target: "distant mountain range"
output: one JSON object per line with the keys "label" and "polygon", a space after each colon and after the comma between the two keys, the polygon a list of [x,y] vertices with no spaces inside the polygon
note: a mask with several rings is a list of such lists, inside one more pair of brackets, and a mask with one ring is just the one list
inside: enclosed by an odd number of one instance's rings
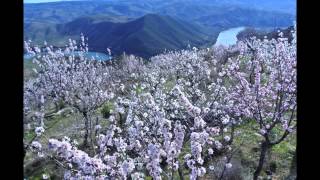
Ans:
{"label": "distant mountain range", "polygon": [[[268,27],[287,27],[292,25],[295,18],[295,13],[291,9],[295,9],[295,2],[291,0],[277,1],[271,0],[173,0],[89,0],[85,1],[69,1],[46,3],[28,4],[24,4],[24,38],[32,40],[41,44],[44,40],[57,46],[60,46],[66,43],[68,38],[78,39],[81,32],[89,37],[89,47],[94,51],[100,51],[104,52],[108,46],[116,53],[121,53],[124,51],[146,57],[162,51],[166,49],[178,49],[186,47],[187,44],[198,46],[209,44],[214,44],[219,33],[220,32],[229,28],[241,26],[265,28]],[[260,3],[260,8],[254,8]]]}
{"label": "distant mountain range", "polygon": [[[28,23],[25,24],[25,34],[31,34],[30,38],[39,43],[44,39],[47,39],[48,43],[52,43],[58,46],[63,46],[69,37],[79,39],[80,33],[84,34],[88,37],[89,49],[90,51],[106,52],[106,48],[111,48],[115,54],[119,54],[125,51],[126,53],[133,54],[143,57],[148,57],[163,52],[165,49],[170,50],[186,48],[189,44],[192,46],[202,46],[211,42],[215,42],[215,36],[210,35],[209,31],[202,27],[197,26],[181,20],[177,20],[169,16],[162,16],[154,14],[148,14],[140,18],[131,21],[119,23],[110,21],[110,18],[94,17],[83,17],[67,23],[55,25],[54,24]],[[35,32],[35,34],[29,33],[31,32]]]}
{"label": "distant mountain range", "polygon": [[296,12],[296,0],[133,0],[77,0],[25,0],[24,3],[35,2],[49,2],[58,1],[62,2],[73,1],[86,1],[92,3],[107,3],[121,5],[140,6],[140,7],[156,9],[165,7],[169,6],[173,4],[182,4],[201,5],[230,6],[236,6],[244,8],[250,8],[260,10],[276,11],[281,12],[293,14],[297,13]]}
{"label": "distant mountain range", "polygon": [[[204,17],[208,21],[216,21],[219,17],[219,21],[225,20],[225,17],[236,16],[244,19],[248,18],[258,19],[262,17],[251,16],[255,13],[261,14],[262,13],[266,15],[265,20],[272,15],[271,22],[276,23],[277,19],[290,18],[291,22],[295,17],[295,11],[290,10],[290,13],[286,10],[291,9],[295,10],[295,1],[291,0],[283,0],[279,1],[271,0],[134,0],[136,1],[128,0],[88,0],[86,1],[69,1],[33,4],[24,4],[24,22],[32,22],[37,21],[57,23],[63,23],[68,22],[80,17],[97,15],[120,16],[125,16],[133,18],[137,18],[147,14],[154,13],[162,15],[168,15],[173,17],[198,23],[202,23]],[[265,26],[264,22],[255,23],[260,26]],[[279,22],[279,24],[272,24],[272,26],[281,26],[284,24]],[[233,23],[239,19],[235,19],[229,23]],[[276,16],[271,14],[276,14]]]}
{"label": "distant mountain range", "polygon": [[293,15],[276,12],[271,12],[263,10],[245,9],[240,8],[236,8],[230,7],[232,8],[226,8],[221,11],[215,11],[207,16],[203,16],[194,20],[199,21],[203,25],[211,27],[219,27],[223,28],[228,27],[236,27],[240,26],[255,27],[287,27],[293,25],[294,19]]}

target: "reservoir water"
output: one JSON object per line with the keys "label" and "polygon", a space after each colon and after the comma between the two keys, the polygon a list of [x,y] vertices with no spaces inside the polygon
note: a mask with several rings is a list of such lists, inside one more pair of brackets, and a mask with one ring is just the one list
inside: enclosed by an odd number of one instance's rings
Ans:
{"label": "reservoir water", "polygon": [[[95,60],[102,61],[107,61],[112,59],[112,56],[110,56],[104,53],[98,52],[92,52],[90,51],[86,53],[85,52],[84,56],[89,59],[90,59],[94,58]],[[33,55],[31,54],[24,54],[24,60],[27,60],[32,59]],[[79,55],[79,52],[75,51],[77,52],[74,52],[74,55],[77,56]]]}
{"label": "reservoir water", "polygon": [[222,45],[227,46],[236,44],[237,40],[237,37],[236,37],[238,33],[245,29],[245,27],[235,27],[237,28],[233,28],[220,32],[216,42],[215,45],[215,46]]}

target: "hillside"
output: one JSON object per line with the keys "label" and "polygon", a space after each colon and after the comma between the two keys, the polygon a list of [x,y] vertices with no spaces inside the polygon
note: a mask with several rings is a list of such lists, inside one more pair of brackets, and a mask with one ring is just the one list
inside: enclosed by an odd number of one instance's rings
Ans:
{"label": "hillside", "polygon": [[[83,17],[67,23],[55,25],[51,24],[31,23],[25,25],[26,39],[30,38],[36,41],[46,40],[50,43],[52,43],[57,46],[61,46],[63,41],[70,37],[74,38],[79,36],[82,33],[89,38],[89,46],[91,51],[105,52],[108,47],[112,48],[113,53],[118,54],[122,53],[123,51],[143,57],[148,57],[162,52],[166,49],[169,50],[186,48],[189,43],[192,46],[201,46],[210,43],[214,43],[217,37],[217,33],[211,33],[205,28],[180,20],[175,19],[169,16],[162,16],[154,14],[148,14],[137,19],[126,22],[111,22],[110,18],[94,17]],[[38,24],[43,25],[41,28],[32,28]]]}
{"label": "hillside", "polygon": [[243,31],[237,34],[237,39],[242,40],[247,39],[254,36],[258,39],[263,39],[265,38],[270,40],[271,39],[275,39],[279,37],[279,33],[278,30],[282,32],[283,33],[283,37],[288,38],[288,39],[290,43],[293,37],[292,36],[291,30],[292,31],[295,29],[293,28],[295,27],[291,26],[283,29],[277,29],[269,31],[265,31],[253,28],[247,28]]}
{"label": "hillside", "polygon": [[[218,21],[218,25],[223,26],[223,28],[230,28],[230,25],[236,24],[240,24],[240,26],[255,25],[262,26],[274,26],[274,21],[285,22],[285,26],[292,25],[292,19],[296,16],[291,9],[295,9],[295,1],[290,0],[284,1],[247,0],[243,1],[235,0],[228,1],[206,0],[155,0],[151,1],[147,0],[139,0],[135,1],[127,0],[112,0],[102,1],[94,0],[92,1],[82,1],[62,2],[31,4],[24,4],[24,22],[32,22],[37,21],[55,23],[64,23],[69,22],[77,18],[85,16],[105,15],[108,16],[124,16],[133,18],[137,18],[147,14],[154,13],[162,15],[169,15],[175,18],[179,18],[185,21],[190,21],[211,27],[215,27],[216,21]],[[254,20],[254,24],[250,22]],[[272,16],[273,13],[277,16]]]}
{"label": "hillside", "polygon": [[287,27],[293,24],[295,17],[289,14],[274,12],[260,10],[229,7],[226,7],[222,9],[217,9],[209,15],[204,15],[194,20],[204,25],[212,27],[219,27],[223,28],[228,27],[228,28],[233,27],[243,26],[252,27]]}
{"label": "hillside", "polygon": [[[53,23],[50,23],[42,22],[35,21],[31,23],[24,23],[24,39],[27,40],[31,39],[34,43],[39,44],[43,44],[43,43],[45,40],[50,43],[54,44],[58,46],[62,46],[63,45],[67,42],[68,38],[63,36],[59,33],[57,29],[57,25]],[[76,36],[70,38],[77,38],[80,36],[78,35]]]}
{"label": "hillside", "polygon": [[150,12],[142,7],[136,6],[132,6],[128,4],[124,5],[117,3],[93,1],[66,1],[64,2],[39,3],[37,4],[24,4],[24,22],[28,23],[36,21],[54,23],[64,23],[69,22],[77,18],[85,16],[94,16],[98,15],[111,16],[118,16],[137,17],[142,16]]}
{"label": "hillside", "polygon": [[208,4],[213,5],[211,4],[220,5],[225,5],[223,6],[230,5],[235,5],[244,8],[251,8],[259,10],[263,10],[276,11],[284,13],[288,13],[294,15],[296,14],[296,1],[294,0],[245,0],[186,0],[184,1],[189,1],[200,4],[202,3],[204,4]]}

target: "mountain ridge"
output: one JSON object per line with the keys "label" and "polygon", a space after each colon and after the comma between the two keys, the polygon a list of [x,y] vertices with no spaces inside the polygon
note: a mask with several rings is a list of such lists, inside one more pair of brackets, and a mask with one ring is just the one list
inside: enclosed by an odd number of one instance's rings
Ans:
{"label": "mountain ridge", "polygon": [[[195,46],[201,46],[208,43],[214,43],[216,38],[214,35],[210,35],[209,31],[200,26],[191,24],[191,23],[173,18],[169,16],[164,16],[151,13],[136,19],[121,23],[119,22],[111,22],[107,20],[105,21],[100,18],[98,22],[95,17],[82,17],[70,22],[56,25],[47,25],[48,29],[43,31],[43,35],[38,35],[39,39],[38,41],[49,39],[48,43],[52,43],[57,46],[61,46],[64,44],[55,44],[55,41],[61,42],[71,37],[73,38],[77,37],[78,38],[81,32],[88,37],[89,51],[106,52],[106,48],[111,48],[115,54],[120,54],[125,51],[127,53],[136,55],[147,58],[153,55],[163,52],[165,49],[170,50],[176,50],[186,48],[188,44]],[[29,24],[25,24],[25,31],[28,31]],[[54,41],[50,41],[51,37],[55,37]],[[24,38],[27,39],[28,35]]]}

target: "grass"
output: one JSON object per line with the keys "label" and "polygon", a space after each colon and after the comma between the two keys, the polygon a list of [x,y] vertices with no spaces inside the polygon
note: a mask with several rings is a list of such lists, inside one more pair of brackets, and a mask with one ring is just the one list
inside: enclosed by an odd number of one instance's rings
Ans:
{"label": "grass", "polygon": [[[260,151],[259,150],[260,148],[258,143],[263,140],[262,136],[257,134],[251,127],[255,125],[252,121],[239,127],[238,130],[241,131],[240,135],[235,137],[234,146],[238,147],[240,146],[239,153],[235,157],[241,160],[242,165],[249,167],[251,172],[253,172],[256,165],[258,161]],[[272,147],[271,151],[269,153],[266,158],[267,163],[265,164],[275,163],[277,167],[276,173],[275,174],[281,178],[279,179],[284,179],[288,175],[291,163],[293,157],[293,153],[295,150],[296,142],[295,133],[292,133],[282,142]],[[275,130],[276,135],[279,137],[281,132],[280,130]],[[239,146],[243,140],[244,144]],[[262,175],[266,175],[263,173],[262,171]]]}
{"label": "grass", "polygon": [[32,140],[35,135],[35,132],[33,131],[28,131],[24,133],[24,139],[28,142]]}
{"label": "grass", "polygon": [[[45,121],[45,128],[46,130],[44,134],[39,140],[41,144],[45,145],[48,143],[46,138],[49,138],[48,139],[53,137],[58,138],[63,138],[61,137],[68,136],[73,138],[71,139],[80,139],[80,137],[73,136],[76,131],[77,133],[77,129],[73,129],[75,124],[76,126],[81,123],[76,120],[79,119],[79,115],[78,115],[74,113],[74,114],[67,116],[58,115],[53,118],[49,120]],[[42,179],[42,174],[45,173],[50,175],[51,176],[56,174],[59,169],[55,164],[51,162],[48,162],[44,165],[39,165],[31,168],[33,172],[31,176],[30,177],[26,177],[27,179],[32,180]],[[27,152],[25,157],[24,162],[25,165],[36,159],[36,155],[31,153],[32,152]],[[25,132],[24,138],[28,143],[35,135],[35,134],[33,130],[32,130]],[[44,136],[46,137],[45,139]]]}
{"label": "grass", "polygon": [[98,113],[101,113],[103,117],[107,117],[106,118],[110,116],[111,112],[112,111],[114,110],[114,106],[112,102],[108,101],[110,102],[105,103],[102,107],[98,109]]}
{"label": "grass", "polygon": [[[56,167],[56,164],[50,161],[46,162],[43,166],[40,166],[33,170],[32,174],[33,174],[32,176],[28,177],[24,177],[25,179],[30,180],[43,180],[42,175],[45,174],[49,175],[49,180],[57,179],[61,179],[61,177],[60,177],[62,174],[62,171],[57,168],[59,167]],[[58,171],[59,173],[57,173]]]}
{"label": "grass", "polygon": [[135,90],[137,94],[141,94],[143,92],[143,88],[142,90],[140,83],[139,85]]}
{"label": "grass", "polygon": [[28,59],[28,60],[23,59],[25,60],[23,60],[24,64],[24,79],[27,80],[33,77],[35,77],[36,74],[35,73],[33,70],[34,69],[38,69],[37,65],[32,62],[33,61]]}
{"label": "grass", "polygon": [[164,87],[167,88],[165,89],[169,91],[172,90],[175,85],[176,84],[174,80],[169,80],[165,82]]}

